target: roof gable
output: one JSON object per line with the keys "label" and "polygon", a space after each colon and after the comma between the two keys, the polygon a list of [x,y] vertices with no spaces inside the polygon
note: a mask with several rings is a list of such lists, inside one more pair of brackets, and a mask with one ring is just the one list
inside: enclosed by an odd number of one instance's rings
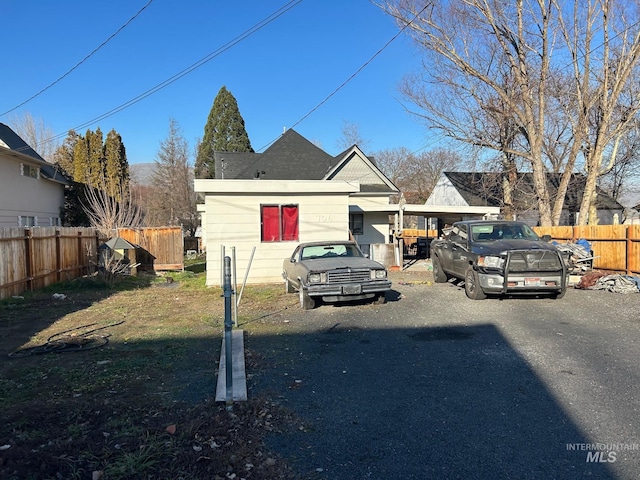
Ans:
{"label": "roof gable", "polygon": [[214,152],[216,179],[251,179],[278,180],[339,180],[360,182],[362,192],[379,193],[397,193],[397,189],[393,184],[358,147],[354,145],[336,157],[330,155],[292,129],[289,129],[264,152],[260,153]]}

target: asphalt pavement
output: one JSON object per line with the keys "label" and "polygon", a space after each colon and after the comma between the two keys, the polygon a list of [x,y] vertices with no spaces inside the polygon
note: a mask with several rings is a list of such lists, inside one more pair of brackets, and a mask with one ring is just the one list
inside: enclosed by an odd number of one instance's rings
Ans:
{"label": "asphalt pavement", "polygon": [[429,264],[414,264],[412,274],[394,273],[394,287],[386,305],[366,303],[321,306],[308,312],[292,307],[259,321],[274,323],[274,335],[257,334],[246,325],[246,347],[262,356],[263,368],[249,373],[249,395],[266,395],[298,414],[304,428],[270,434],[267,444],[292,464],[302,479],[574,479],[579,478],[638,479],[640,470],[640,386],[638,368],[640,356],[640,294],[625,295],[599,291],[569,290],[563,299],[514,298],[474,301],[467,299],[461,285],[431,283]]}

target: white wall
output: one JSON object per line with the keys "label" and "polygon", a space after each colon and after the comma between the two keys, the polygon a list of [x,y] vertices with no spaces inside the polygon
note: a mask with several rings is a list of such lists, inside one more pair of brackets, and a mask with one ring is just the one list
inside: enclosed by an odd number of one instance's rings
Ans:
{"label": "white wall", "polygon": [[457,190],[446,176],[442,175],[424,205],[436,205],[459,206],[469,206],[465,199],[461,196]]}
{"label": "white wall", "polygon": [[62,185],[42,178],[32,178],[20,174],[20,164],[24,163],[12,157],[4,156],[0,153],[0,226],[14,227],[18,225],[18,216],[30,216],[37,217],[39,226],[49,226],[51,217],[60,218],[60,208],[64,205],[64,189]]}
{"label": "white wall", "polygon": [[[259,180],[195,180],[196,191],[206,192],[205,211],[203,218],[207,242],[207,286],[220,285],[222,267],[221,246],[225,246],[225,255],[232,257],[232,247],[235,247],[237,282],[243,281],[254,246],[255,251],[247,279],[248,283],[272,283],[283,282],[281,274],[284,259],[289,257],[299,243],[318,240],[347,240],[349,220],[349,193],[360,186],[347,185],[343,182],[310,181],[302,182],[290,182]],[[297,204],[299,208],[299,240],[288,242],[261,242],[260,204]]]}

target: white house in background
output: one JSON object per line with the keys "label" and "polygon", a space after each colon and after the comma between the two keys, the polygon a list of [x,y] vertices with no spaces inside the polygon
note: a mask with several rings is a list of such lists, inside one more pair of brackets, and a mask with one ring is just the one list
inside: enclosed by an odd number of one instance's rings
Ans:
{"label": "white house in background", "polygon": [[[504,197],[502,187],[502,172],[443,172],[425,203],[427,207],[449,206],[460,210],[444,218],[447,224],[467,217],[460,214],[464,208],[474,206],[499,213],[504,206]],[[537,197],[533,183],[532,174],[520,172],[517,176],[513,190],[513,205],[517,219],[526,222],[533,227],[539,223]],[[580,174],[573,174],[570,179],[560,220],[560,225],[576,225],[586,178]],[[600,224],[613,224],[615,216],[621,219],[624,207],[598,187],[596,201],[597,214]],[[561,175],[549,173],[547,177],[547,186],[552,198],[557,190]]]}
{"label": "white house in background", "polygon": [[0,227],[56,226],[60,225],[61,212],[64,206],[64,189],[69,181],[57,170],[55,166],[47,162],[41,157],[21,138],[7,125],[0,123]]}
{"label": "white house in background", "polygon": [[198,206],[202,216],[203,243],[206,247],[207,263],[207,285],[220,285],[223,272],[223,248],[227,257],[235,250],[237,277],[242,280],[247,272],[248,283],[272,283],[282,281],[282,261],[291,254],[298,243],[319,240],[342,240],[353,237],[372,258],[388,255],[386,246],[390,243],[389,215],[398,215],[399,205],[390,204],[390,197],[398,193],[398,189],[356,145],[334,157],[328,154],[292,130],[288,130],[263,153],[241,153],[215,152],[216,179],[195,179],[195,191],[204,197],[204,203]]}

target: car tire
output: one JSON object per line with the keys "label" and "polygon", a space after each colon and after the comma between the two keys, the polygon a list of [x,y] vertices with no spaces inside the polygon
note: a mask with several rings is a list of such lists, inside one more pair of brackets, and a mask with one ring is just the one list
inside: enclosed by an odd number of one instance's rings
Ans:
{"label": "car tire", "polygon": [[566,293],[567,288],[566,287],[561,290],[552,294],[552,299],[560,299],[564,297]]}
{"label": "car tire", "polygon": [[465,276],[465,280],[464,284],[467,297],[473,300],[482,300],[486,298],[486,295],[480,286],[479,279],[477,271],[470,266],[467,270]]}
{"label": "car tire", "polygon": [[291,283],[288,278],[285,278],[285,289],[286,293],[290,294],[295,292],[295,289]]}
{"label": "car tire", "polygon": [[308,295],[301,283],[299,290],[300,307],[305,310],[310,310],[314,308],[316,303],[314,299]]}
{"label": "car tire", "polygon": [[432,269],[435,283],[447,283],[450,277],[442,268],[441,263],[438,257],[434,254],[432,261]]}
{"label": "car tire", "polygon": [[385,304],[387,300],[386,301],[386,297],[385,293],[379,293],[381,294],[377,294],[375,298],[375,303],[380,304]]}

